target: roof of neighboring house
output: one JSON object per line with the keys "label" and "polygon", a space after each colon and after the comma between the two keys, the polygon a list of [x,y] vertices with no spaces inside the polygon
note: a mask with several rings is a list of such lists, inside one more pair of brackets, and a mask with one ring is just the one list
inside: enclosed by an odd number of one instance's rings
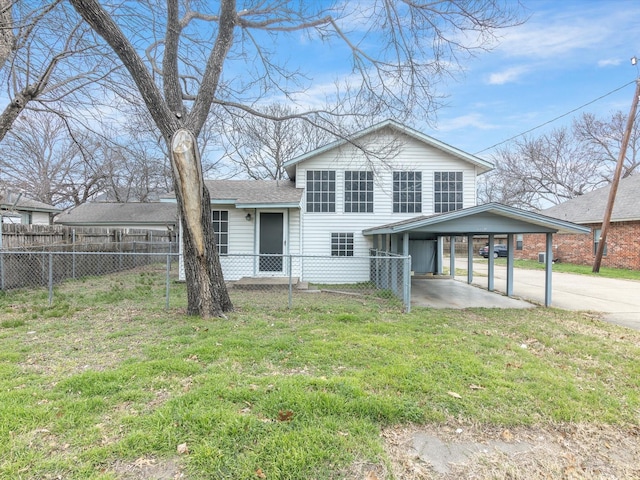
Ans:
{"label": "roof of neighboring house", "polygon": [[160,202],[146,203],[100,203],[86,203],[70,209],[58,215],[55,220],[56,224],[90,226],[129,225],[175,225],[177,221],[177,208],[175,203]]}
{"label": "roof of neighboring house", "polygon": [[54,213],[60,212],[63,210],[57,207],[29,198],[24,195],[20,195],[12,192],[7,193],[5,192],[0,192],[0,210],[9,210],[13,209],[14,212],[27,211],[32,211]]}
{"label": "roof of neighboring house", "polygon": [[[602,223],[607,205],[611,186],[609,185],[572,199],[560,204],[540,211],[545,215],[581,224],[586,223]],[[640,175],[633,175],[620,180],[611,217],[612,222],[640,220]]]}
{"label": "roof of neighboring house", "polygon": [[496,203],[485,204],[458,210],[426,216],[421,216],[364,230],[364,235],[430,232],[434,233],[469,234],[534,233],[589,233],[590,229],[573,223],[533,212],[527,211]]}
{"label": "roof of neighboring house", "polygon": [[292,159],[283,164],[290,178],[295,178],[295,165],[308,159],[341,146],[349,142],[356,142],[360,139],[374,132],[379,131],[385,128],[389,128],[413,138],[425,144],[438,149],[462,160],[475,165],[478,169],[478,173],[484,173],[493,169],[494,167],[493,163],[481,158],[465,152],[418,131],[391,119],[389,119],[347,137],[336,141]]}

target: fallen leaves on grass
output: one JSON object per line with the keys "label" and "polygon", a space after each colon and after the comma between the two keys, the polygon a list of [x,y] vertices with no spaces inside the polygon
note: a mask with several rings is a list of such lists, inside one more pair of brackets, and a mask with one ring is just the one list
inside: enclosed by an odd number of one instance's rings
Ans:
{"label": "fallen leaves on grass", "polygon": [[289,422],[293,419],[294,413],[290,410],[285,410],[287,411],[279,410],[277,420],[280,422]]}

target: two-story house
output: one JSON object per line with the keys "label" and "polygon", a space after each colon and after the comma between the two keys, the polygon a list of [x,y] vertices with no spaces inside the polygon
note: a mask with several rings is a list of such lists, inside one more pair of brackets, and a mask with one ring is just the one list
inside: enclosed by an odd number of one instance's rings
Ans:
{"label": "two-story house", "polygon": [[[448,212],[474,206],[476,201],[476,177],[492,168],[492,164],[389,119],[348,138],[332,143],[287,162],[285,167],[290,180],[272,181],[240,180],[206,180],[211,196],[213,222],[225,277],[228,281],[244,276],[281,276],[289,273],[315,281],[346,282],[368,280],[367,262],[358,267],[346,257],[366,257],[374,246],[374,237],[362,233],[374,227],[421,216]],[[326,262],[307,262],[303,265],[296,259],[297,255],[340,258],[328,272]],[[283,258],[282,254],[294,256],[290,267]],[[236,258],[243,255],[255,255],[255,261]]]}
{"label": "two-story house", "polygon": [[[514,236],[527,233],[544,233],[546,257],[552,258],[552,234],[557,233],[588,233],[589,229],[566,221],[498,204],[476,205],[476,176],[492,169],[491,163],[391,120],[387,120],[353,135],[295,158],[284,164],[290,180],[272,181],[244,180],[206,180],[211,197],[212,220],[225,280],[231,281],[246,277],[273,277],[290,276],[313,283],[348,283],[370,281],[377,267],[372,267],[369,256],[372,250],[411,257],[411,270],[418,274],[442,273],[444,260],[444,238],[464,237],[468,248],[467,281],[471,283],[473,272],[473,237],[481,234],[493,247],[494,235],[506,235],[508,247],[507,270],[507,296],[513,293],[513,266]],[[547,262],[545,305],[551,305],[551,262]],[[493,257],[489,257],[488,289],[493,291]],[[450,241],[450,270],[455,271],[454,241]],[[408,269],[403,269],[403,283],[407,283]],[[185,279],[181,261],[180,278]]]}

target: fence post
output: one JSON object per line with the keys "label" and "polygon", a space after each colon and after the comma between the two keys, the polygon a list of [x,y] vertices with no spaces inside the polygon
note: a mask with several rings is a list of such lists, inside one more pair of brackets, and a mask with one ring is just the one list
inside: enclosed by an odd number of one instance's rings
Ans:
{"label": "fence post", "polygon": [[49,258],[49,273],[48,277],[49,295],[49,306],[51,307],[53,299],[53,254],[50,252],[48,256]]}
{"label": "fence post", "polygon": [[76,251],[75,247],[76,241],[76,231],[74,228],[72,231],[72,278],[75,279],[76,277]]}
{"label": "fence post", "polygon": [[170,285],[170,254],[167,254],[166,261],[166,293],[165,310],[169,310]]}
{"label": "fence post", "polygon": [[288,284],[289,288],[288,297],[288,308],[291,309],[292,307],[292,256],[290,253],[288,256],[289,283]]}
{"label": "fence post", "polygon": [[403,259],[404,265],[404,298],[405,312],[410,314],[411,308],[411,256],[408,256]]}
{"label": "fence post", "polygon": [[[0,252],[0,290],[4,291],[5,289],[5,280],[4,257],[4,253],[1,249]],[[1,229],[1,224],[0,227]]]}

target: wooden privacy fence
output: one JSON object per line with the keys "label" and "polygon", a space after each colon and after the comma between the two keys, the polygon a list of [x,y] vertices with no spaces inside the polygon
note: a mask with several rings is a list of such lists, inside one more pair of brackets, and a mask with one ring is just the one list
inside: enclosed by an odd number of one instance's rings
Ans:
{"label": "wooden privacy fence", "polygon": [[3,224],[0,239],[0,249],[4,250],[43,251],[111,251],[132,250],[131,245],[153,244],[177,241],[176,234],[167,230],[159,230],[120,228],[76,227],[56,225],[39,225]]}

